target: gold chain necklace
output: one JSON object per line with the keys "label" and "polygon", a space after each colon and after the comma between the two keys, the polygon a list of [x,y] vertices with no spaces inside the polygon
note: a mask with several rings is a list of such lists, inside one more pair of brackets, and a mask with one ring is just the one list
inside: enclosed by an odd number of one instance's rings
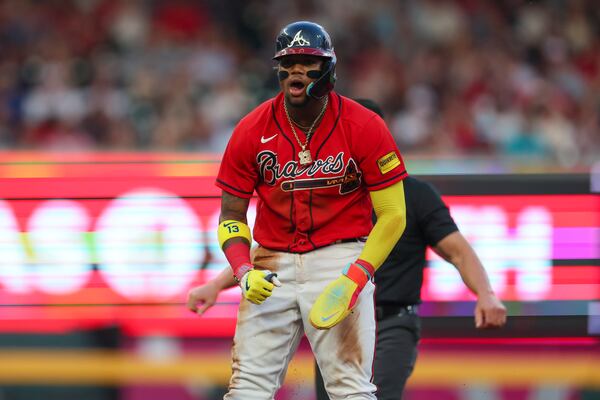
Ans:
{"label": "gold chain necklace", "polygon": [[310,126],[306,126],[299,123],[295,120],[292,117],[291,120],[293,123],[295,125],[301,129],[302,130],[306,132],[309,130]]}
{"label": "gold chain necklace", "polygon": [[292,131],[298,143],[302,150],[298,153],[299,161],[300,165],[304,166],[312,163],[313,162],[310,150],[305,148],[307,147],[314,128],[316,124],[321,118],[324,114],[328,103],[328,98],[326,97],[322,108],[319,114],[315,119],[306,134],[306,142],[302,144],[292,122],[286,103],[284,98],[284,109],[289,123]]}

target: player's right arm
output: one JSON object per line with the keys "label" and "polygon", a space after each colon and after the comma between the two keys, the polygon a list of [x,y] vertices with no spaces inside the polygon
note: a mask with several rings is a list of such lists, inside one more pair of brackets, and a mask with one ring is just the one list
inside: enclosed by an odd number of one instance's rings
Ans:
{"label": "player's right arm", "polygon": [[221,211],[219,220],[218,235],[219,243],[232,269],[233,276],[240,285],[244,298],[255,304],[260,304],[270,296],[274,286],[281,286],[276,276],[267,270],[256,270],[251,263],[250,248],[252,240],[246,217],[250,199],[238,197],[222,190]]}

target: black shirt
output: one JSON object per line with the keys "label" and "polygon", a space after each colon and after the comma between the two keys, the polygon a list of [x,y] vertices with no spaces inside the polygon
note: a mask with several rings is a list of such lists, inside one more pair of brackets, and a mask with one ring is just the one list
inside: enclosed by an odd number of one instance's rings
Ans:
{"label": "black shirt", "polygon": [[403,180],[404,186],[407,214],[407,225],[401,238],[392,250],[389,256],[375,274],[376,290],[375,301],[377,305],[412,305],[421,303],[421,288],[423,281],[423,272],[426,262],[425,256],[427,247],[436,245],[440,240],[458,229],[439,193],[428,183],[409,176]]}

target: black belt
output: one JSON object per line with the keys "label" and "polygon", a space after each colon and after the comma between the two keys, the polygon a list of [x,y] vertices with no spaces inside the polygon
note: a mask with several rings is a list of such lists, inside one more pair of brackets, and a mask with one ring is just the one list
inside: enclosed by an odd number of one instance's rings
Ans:
{"label": "black belt", "polygon": [[393,316],[412,315],[416,315],[418,311],[418,305],[397,306],[395,305],[387,305],[385,306],[376,306],[375,311],[376,319],[379,321],[387,318]]}
{"label": "black belt", "polygon": [[333,244],[349,243],[362,242],[366,242],[367,238],[365,237],[354,237],[356,238],[351,238],[336,240],[338,241],[333,242]]}

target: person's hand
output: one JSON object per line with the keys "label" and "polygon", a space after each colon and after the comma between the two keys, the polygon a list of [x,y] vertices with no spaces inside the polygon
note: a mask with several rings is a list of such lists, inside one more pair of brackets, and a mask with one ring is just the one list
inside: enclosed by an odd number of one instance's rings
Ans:
{"label": "person's hand", "polygon": [[338,324],[348,316],[354,307],[361,292],[367,282],[371,279],[372,275],[368,270],[358,263],[351,263],[345,268],[340,276],[326,287],[316,300],[311,309],[309,317],[311,324],[317,329],[329,329]]}
{"label": "person's hand", "polygon": [[475,309],[475,324],[477,329],[496,328],[502,327],[506,322],[506,308],[493,292],[487,292],[478,296],[477,303]]}
{"label": "person's hand", "polygon": [[215,303],[219,293],[219,289],[214,281],[210,281],[202,285],[193,288],[188,292],[187,299],[187,306],[190,311],[195,312],[200,315],[204,314],[208,309],[212,307]]}
{"label": "person's hand", "polygon": [[240,281],[240,285],[243,297],[255,304],[262,304],[266,299],[272,295],[272,291],[275,286],[279,287],[282,285],[276,276],[278,275],[267,270],[250,269],[249,271],[245,273]]}

